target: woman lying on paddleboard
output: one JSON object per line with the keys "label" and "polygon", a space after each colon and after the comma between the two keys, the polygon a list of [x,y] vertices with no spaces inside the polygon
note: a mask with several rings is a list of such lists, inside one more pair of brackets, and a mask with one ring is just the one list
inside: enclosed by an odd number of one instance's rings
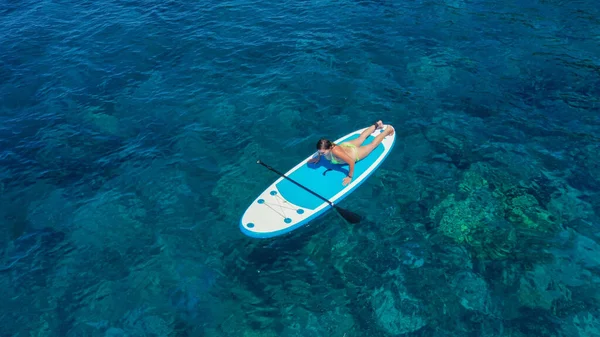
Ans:
{"label": "woman lying on paddleboard", "polygon": [[338,145],[326,139],[321,139],[317,142],[318,156],[309,160],[308,163],[317,163],[320,159],[322,155],[333,164],[340,164],[347,163],[349,166],[349,173],[343,180],[343,186],[347,185],[352,179],[354,171],[354,164],[369,155],[382,141],[387,136],[393,134],[394,129],[391,125],[387,125],[385,131],[377,135],[373,141],[365,146],[361,144],[376,130],[385,127],[380,119],[375,124],[364,130],[358,138],[344,142]]}

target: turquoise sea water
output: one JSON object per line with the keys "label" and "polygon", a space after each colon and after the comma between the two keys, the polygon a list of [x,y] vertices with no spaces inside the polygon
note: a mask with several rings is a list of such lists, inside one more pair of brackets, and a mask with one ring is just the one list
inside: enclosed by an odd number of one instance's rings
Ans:
{"label": "turquoise sea water", "polygon": [[[595,1],[320,1],[22,1],[0,1],[0,289],[0,336],[238,336],[242,337],[467,336],[600,336],[600,8]],[[398,145],[380,169],[340,205],[366,217],[361,224],[349,225],[335,211],[286,236],[262,241],[243,236],[238,228],[239,217],[255,197],[278,176],[256,163],[257,158],[284,172],[312,152],[319,137],[334,139],[378,120],[395,125]]]}

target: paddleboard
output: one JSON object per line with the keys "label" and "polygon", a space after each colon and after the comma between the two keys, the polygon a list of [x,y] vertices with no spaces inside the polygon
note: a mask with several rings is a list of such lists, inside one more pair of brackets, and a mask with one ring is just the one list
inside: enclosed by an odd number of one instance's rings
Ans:
{"label": "paddleboard", "polygon": [[[287,233],[304,225],[333,208],[329,203],[309,192],[288,179],[281,176],[256,197],[242,215],[239,225],[240,229],[245,235],[256,238],[269,238]],[[353,179],[348,185],[344,186],[342,182],[348,171],[348,164],[334,164],[322,157],[316,165],[307,162],[318,153],[314,153],[283,174],[336,205],[354,191],[382,164],[394,147],[396,132],[391,135],[386,136],[380,144],[365,158],[355,164]],[[366,127],[352,132],[334,141],[337,144],[357,138]],[[377,135],[385,130],[386,126],[368,135],[363,145],[369,144]]]}

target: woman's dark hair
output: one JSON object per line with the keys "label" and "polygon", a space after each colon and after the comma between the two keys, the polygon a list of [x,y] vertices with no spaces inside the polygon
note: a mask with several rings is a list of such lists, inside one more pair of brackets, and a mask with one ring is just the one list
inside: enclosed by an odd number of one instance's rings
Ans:
{"label": "woman's dark hair", "polygon": [[332,145],[333,145],[332,142],[326,139],[323,138],[318,141],[316,146],[317,148],[317,150],[326,150],[331,149]]}

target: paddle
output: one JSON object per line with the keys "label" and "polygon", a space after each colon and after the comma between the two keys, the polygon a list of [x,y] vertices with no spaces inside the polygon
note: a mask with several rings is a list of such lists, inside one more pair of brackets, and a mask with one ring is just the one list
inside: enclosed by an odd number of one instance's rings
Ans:
{"label": "paddle", "polygon": [[263,165],[268,169],[289,180],[293,183],[328,203],[332,207],[337,210],[340,215],[349,222],[355,224],[361,221],[360,215],[339,207],[339,206],[335,205],[327,199],[323,197],[311,190],[292,179],[274,169],[270,166],[264,163],[260,160],[257,160],[257,163]]}

